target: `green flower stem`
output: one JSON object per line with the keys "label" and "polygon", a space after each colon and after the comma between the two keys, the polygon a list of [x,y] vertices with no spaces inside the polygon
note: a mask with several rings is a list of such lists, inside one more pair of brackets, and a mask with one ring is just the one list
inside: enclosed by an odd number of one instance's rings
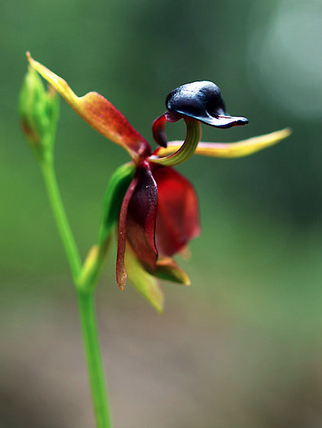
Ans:
{"label": "green flower stem", "polygon": [[81,275],[82,271],[82,265],[76,244],[69,225],[60,194],[52,162],[48,160],[40,163],[45,182],[46,187],[51,205],[68,260],[76,290],[78,302],[84,346],[86,356],[88,373],[91,389],[97,428],[112,428],[110,417],[110,413],[106,390],[104,372],[100,350],[98,333],[96,323],[94,295],[95,287],[104,258],[102,252],[107,249],[110,240],[107,238],[105,243],[100,246],[98,252],[98,258],[95,258],[94,274],[90,275]]}
{"label": "green flower stem", "polygon": [[68,260],[74,282],[76,285],[82,266],[81,261],[74,238],[72,234],[66,214],[63,205],[58,186],[54,169],[52,162],[48,161],[42,163],[41,167],[44,178],[47,191],[51,206],[55,219],[62,241]]}
{"label": "green flower stem", "polygon": [[78,290],[77,295],[81,321],[84,345],[87,362],[88,373],[91,385],[92,395],[97,428],[111,428],[112,426],[110,413],[106,389],[104,372],[99,343],[98,333],[96,323],[94,294],[93,290]]}

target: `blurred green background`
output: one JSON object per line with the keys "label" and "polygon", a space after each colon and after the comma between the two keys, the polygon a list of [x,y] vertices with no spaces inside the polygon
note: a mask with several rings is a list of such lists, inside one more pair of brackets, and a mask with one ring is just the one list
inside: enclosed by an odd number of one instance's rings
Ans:
{"label": "blurred green background", "polygon": [[[294,135],[278,145],[248,158],[225,160],[194,157],[179,168],[194,184],[199,196],[203,234],[191,244],[192,259],[180,263],[193,279],[188,289],[164,284],[167,301],[164,316],[158,316],[129,285],[123,293],[115,287],[113,253],[98,290],[98,308],[101,338],[116,428],[321,428],[322,420],[322,158],[322,4],[320,0],[202,1],[57,0],[53,2],[16,0],[1,2],[0,50],[1,124],[0,164],[1,196],[0,225],[1,240],[0,335],[0,428],[33,427],[94,428],[72,282],[48,204],[39,169],[18,127],[17,98],[27,66],[25,51],[29,49],[35,58],[66,79],[79,96],[94,89],[109,99],[150,142],[152,120],[164,111],[164,98],[175,86],[195,80],[212,80],[220,86],[229,113],[249,117],[248,127],[220,131],[204,127],[203,140],[230,142],[291,126]],[[109,178],[115,167],[128,160],[127,154],[95,132],[62,102],[56,149],[57,174],[67,211],[84,258],[98,231],[102,198]],[[168,125],[169,138],[184,138],[183,125]]]}

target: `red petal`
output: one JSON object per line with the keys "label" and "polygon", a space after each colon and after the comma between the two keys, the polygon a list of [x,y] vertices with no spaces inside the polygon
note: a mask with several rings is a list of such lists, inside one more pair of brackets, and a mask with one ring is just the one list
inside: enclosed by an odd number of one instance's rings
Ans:
{"label": "red petal", "polygon": [[28,60],[32,67],[36,69],[41,76],[50,83],[74,110],[78,114],[91,126],[105,137],[125,148],[134,160],[138,161],[151,153],[150,147],[146,140],[134,129],[123,115],[107,100],[102,96],[95,92],[91,92],[79,98],[69,86],[66,81],[35,60],[27,53]]}
{"label": "red petal", "polygon": [[137,176],[138,182],[129,204],[126,225],[126,230],[127,238],[140,261],[149,272],[153,272],[156,267],[157,256],[158,256],[155,244],[155,232],[158,203],[158,193],[157,186],[151,171],[150,166],[147,162],[143,162],[137,169]]}
{"label": "red petal", "polygon": [[101,95],[95,92],[90,92],[82,97],[78,98],[79,102],[77,108],[72,105],[76,112],[95,129],[112,141],[123,147],[127,150],[134,160],[138,157],[144,157],[150,154],[150,147],[146,140],[134,129],[120,111],[115,108],[112,104]]}
{"label": "red petal", "polygon": [[126,243],[126,236],[127,216],[129,204],[138,182],[138,177],[136,176],[132,181],[125,195],[121,208],[119,221],[118,240],[117,260],[116,265],[116,280],[118,285],[120,289],[123,289],[125,285],[127,276],[125,271],[124,262]]}
{"label": "red petal", "polygon": [[155,119],[152,125],[152,129],[153,137],[156,143],[163,147],[167,148],[167,139],[165,131],[165,127],[166,121],[165,114],[162,114],[162,115]]}
{"label": "red petal", "polygon": [[197,197],[193,188],[189,181],[175,170],[170,167],[156,167],[152,173],[157,183],[158,193],[158,209],[156,227],[156,245],[160,256],[171,256],[184,248],[190,240],[200,234],[199,214]]}

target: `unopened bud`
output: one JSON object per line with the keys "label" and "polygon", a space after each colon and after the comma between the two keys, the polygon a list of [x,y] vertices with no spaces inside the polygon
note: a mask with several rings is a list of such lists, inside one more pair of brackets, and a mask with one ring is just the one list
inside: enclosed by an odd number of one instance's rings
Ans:
{"label": "unopened bud", "polygon": [[19,103],[19,109],[21,125],[23,131],[29,143],[35,152],[37,158],[41,161],[52,159],[54,141],[57,123],[59,115],[59,98],[53,86],[49,86],[47,91],[38,73],[30,66],[26,75],[21,89]]}

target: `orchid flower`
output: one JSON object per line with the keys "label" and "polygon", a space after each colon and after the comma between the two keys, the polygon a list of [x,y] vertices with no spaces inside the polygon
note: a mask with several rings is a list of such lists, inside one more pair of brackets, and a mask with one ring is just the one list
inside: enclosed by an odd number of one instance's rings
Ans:
{"label": "orchid flower", "polygon": [[[219,89],[214,83],[205,81],[185,84],[171,92],[166,99],[166,112],[153,122],[152,129],[154,140],[160,146],[152,152],[150,145],[130,124],[124,116],[108,101],[98,93],[92,91],[81,97],[77,96],[63,79],[35,60],[28,54],[29,63],[65,100],[88,124],[108,139],[124,148],[131,157],[131,162],[119,169],[115,176],[115,186],[122,196],[120,202],[108,193],[107,198],[115,214],[118,231],[118,245],[116,267],[116,280],[119,287],[123,290],[127,278],[150,302],[160,312],[163,306],[163,295],[158,282],[159,278],[185,285],[191,284],[189,278],[173,259],[174,255],[183,251],[191,240],[200,234],[200,228],[197,196],[190,182],[173,168],[195,154],[226,158],[246,156],[276,143],[289,135],[290,131],[286,129],[266,135],[234,143],[201,143],[201,123],[222,129],[248,124],[247,118],[230,116],[225,111],[225,106]],[[165,124],[175,122],[181,119],[185,121],[187,130],[184,142],[175,141],[167,142]],[[100,246],[110,233],[110,225],[104,229],[104,224],[99,239]]]}

